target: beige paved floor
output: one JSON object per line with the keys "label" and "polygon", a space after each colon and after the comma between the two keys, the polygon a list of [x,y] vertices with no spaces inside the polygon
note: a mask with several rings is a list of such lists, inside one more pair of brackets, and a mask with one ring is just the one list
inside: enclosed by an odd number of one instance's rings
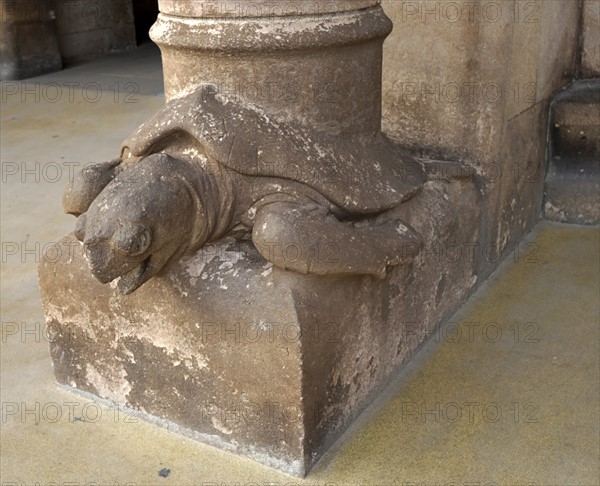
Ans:
{"label": "beige paved floor", "polygon": [[[120,56],[35,81],[31,89],[40,91],[38,103],[31,93],[23,104],[20,93],[2,99],[2,280],[1,401],[0,484],[220,485],[294,484],[435,486],[442,485],[573,485],[594,486],[600,484],[600,338],[600,234],[598,229],[540,224],[530,238],[452,320],[446,330],[435,336],[379,401],[374,403],[304,482],[178,436],[108,407],[98,405],[54,387],[35,272],[43,247],[70,231],[74,220],[61,214],[60,197],[71,167],[115,157],[120,141],[163,103],[159,94],[156,60],[148,50],[142,58],[145,78],[136,78],[132,56]],[[95,80],[102,71],[101,98],[94,103],[74,89],[72,103],[64,90],[62,101],[53,103],[37,81],[62,83],[75,80],[83,83]],[[109,89],[114,80],[139,83],[136,103],[124,103],[123,93]],[[172,470],[168,479],[157,476],[162,467]]]}

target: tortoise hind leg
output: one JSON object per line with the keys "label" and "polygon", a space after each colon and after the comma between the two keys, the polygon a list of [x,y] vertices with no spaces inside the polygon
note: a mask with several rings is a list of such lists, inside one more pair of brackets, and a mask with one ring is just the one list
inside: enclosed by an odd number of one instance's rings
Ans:
{"label": "tortoise hind leg", "polygon": [[418,253],[421,247],[421,238],[413,229],[396,219],[377,226],[366,226],[360,228],[341,222],[323,208],[318,206],[287,203],[274,203],[264,207],[257,213],[253,231],[253,241],[261,255],[280,268],[292,270],[305,274],[365,274],[384,276],[388,266],[401,264],[412,260]]}

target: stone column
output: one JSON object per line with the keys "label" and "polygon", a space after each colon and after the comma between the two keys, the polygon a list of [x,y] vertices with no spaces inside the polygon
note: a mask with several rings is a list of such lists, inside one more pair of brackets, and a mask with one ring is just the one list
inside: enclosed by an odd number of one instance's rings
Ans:
{"label": "stone column", "polygon": [[221,92],[234,94],[255,103],[281,119],[298,122],[313,129],[339,134],[379,134],[381,123],[381,85],[382,45],[393,26],[382,11],[377,0],[360,0],[333,2],[329,0],[280,2],[243,0],[219,2],[209,1],[160,1],[161,14],[151,31],[151,37],[162,49],[167,99],[172,99],[209,83],[214,84]]}
{"label": "stone column", "polygon": [[13,80],[31,77],[62,69],[62,61],[56,32],[54,2],[50,0],[26,1],[0,0],[0,80]]}

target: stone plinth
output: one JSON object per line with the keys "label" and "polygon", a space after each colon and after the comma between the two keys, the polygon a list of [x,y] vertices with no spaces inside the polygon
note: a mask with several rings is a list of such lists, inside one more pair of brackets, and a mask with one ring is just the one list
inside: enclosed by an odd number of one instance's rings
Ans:
{"label": "stone plinth", "polygon": [[476,284],[480,251],[481,185],[471,168],[442,162],[420,164],[381,134],[381,66],[383,41],[393,27],[376,0],[309,2],[317,11],[305,10],[307,2],[288,2],[282,12],[271,2],[217,2],[161,1],[161,13],[150,35],[162,49],[168,105],[124,143],[119,159],[96,166],[101,184],[84,177],[67,191],[65,210],[79,217],[75,234],[84,248],[71,236],[63,241],[61,258],[42,262],[40,276],[45,312],[53,333],[51,350],[58,382],[140,411],[146,417],[199,440],[303,477],[443,319],[453,312]]}
{"label": "stone plinth", "polygon": [[[111,286],[101,284],[92,277],[77,240],[71,235],[60,243],[62,251],[49,254],[39,268],[42,296],[51,335],[51,351],[57,382],[136,409],[144,416],[161,418],[164,424],[201,441],[240,454],[295,475],[303,476],[445,317],[457,307],[476,284],[476,259],[480,214],[480,194],[471,181],[426,183],[421,194],[398,209],[400,215],[435,246],[430,246],[409,266],[394,268],[384,280],[366,276],[344,277],[306,276],[277,269],[263,259],[249,241],[230,239],[171,265],[164,273],[128,296],[122,296]],[[320,258],[336,258],[335,249],[322,247]],[[286,251],[290,259],[296,258],[292,241]]]}

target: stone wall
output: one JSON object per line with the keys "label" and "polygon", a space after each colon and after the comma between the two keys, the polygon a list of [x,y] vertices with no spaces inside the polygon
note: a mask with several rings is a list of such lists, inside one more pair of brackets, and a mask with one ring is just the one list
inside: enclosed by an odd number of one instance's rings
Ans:
{"label": "stone wall", "polygon": [[582,78],[596,78],[600,77],[600,0],[584,0],[583,19],[582,46]]}
{"label": "stone wall", "polygon": [[384,64],[384,131],[421,156],[466,162],[475,166],[485,182],[487,209],[484,218],[483,244],[496,255],[482,262],[482,276],[492,270],[499,255],[509,250],[528,232],[539,217],[543,187],[548,108],[551,95],[572,80],[575,71],[580,15],[579,2],[530,1],[502,2],[483,1],[479,2],[410,1],[384,0],[382,4],[396,27],[385,45]]}
{"label": "stone wall", "polygon": [[56,5],[57,11],[57,22],[60,48],[64,62],[71,62],[85,60],[108,52],[126,49],[135,47],[136,43],[132,0],[58,0]]}

